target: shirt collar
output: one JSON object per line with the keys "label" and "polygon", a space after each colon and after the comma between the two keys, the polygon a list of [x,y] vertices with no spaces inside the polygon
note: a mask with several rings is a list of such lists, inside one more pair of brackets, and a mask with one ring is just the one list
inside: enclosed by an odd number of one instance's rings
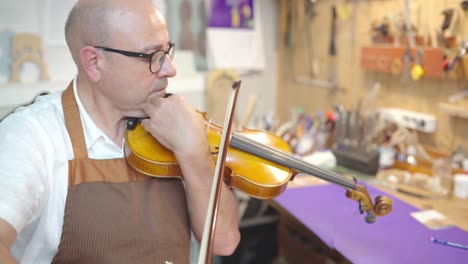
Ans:
{"label": "shirt collar", "polygon": [[83,128],[84,134],[87,150],[90,150],[91,148],[98,139],[103,138],[107,141],[107,137],[100,128],[99,129],[87,112],[82,103],[78,95],[77,88],[77,76],[74,77],[73,84],[73,89],[75,97],[76,103],[77,103]]}

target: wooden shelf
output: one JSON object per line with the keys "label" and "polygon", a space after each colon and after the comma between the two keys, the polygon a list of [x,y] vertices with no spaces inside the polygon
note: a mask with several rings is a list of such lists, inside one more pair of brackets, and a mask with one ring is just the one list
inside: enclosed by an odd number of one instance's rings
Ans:
{"label": "wooden shelf", "polygon": [[[365,70],[400,75],[403,68],[403,58],[406,51],[406,47],[395,47],[384,45],[374,45],[370,46],[365,46],[361,48],[361,65]],[[411,49],[411,56],[414,57],[418,49],[425,53],[421,59],[421,64],[425,71],[424,76],[431,78],[440,78],[444,77],[444,70],[442,64],[444,57],[443,50],[441,49],[425,47]],[[410,65],[413,65],[412,61]]]}
{"label": "wooden shelf", "polygon": [[455,117],[459,117],[464,119],[468,119],[468,108],[451,104],[445,103],[439,103],[439,109],[444,112],[450,115]]}

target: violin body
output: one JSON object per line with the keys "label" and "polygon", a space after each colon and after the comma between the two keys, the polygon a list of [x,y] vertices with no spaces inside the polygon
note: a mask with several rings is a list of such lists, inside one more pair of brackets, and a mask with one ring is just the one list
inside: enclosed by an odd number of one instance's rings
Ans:
{"label": "violin body", "polygon": [[[230,147],[229,146],[227,153],[223,178],[227,186],[240,190],[250,196],[261,199],[268,199],[276,197],[285,190],[289,181],[293,178],[294,174],[292,169],[267,160],[252,154]],[[183,175],[175,156],[171,151],[162,145],[148,132],[139,123],[131,130],[127,129],[126,136],[125,154],[127,162],[135,169],[144,174],[155,177],[177,177],[183,179]],[[271,146],[289,153],[293,152],[289,145],[281,138],[271,133],[264,131],[248,129],[244,129],[241,131],[236,131],[236,133],[251,139],[260,144]],[[210,150],[215,161],[218,157],[219,145],[221,141],[222,127],[214,123],[207,122],[207,134]]]}

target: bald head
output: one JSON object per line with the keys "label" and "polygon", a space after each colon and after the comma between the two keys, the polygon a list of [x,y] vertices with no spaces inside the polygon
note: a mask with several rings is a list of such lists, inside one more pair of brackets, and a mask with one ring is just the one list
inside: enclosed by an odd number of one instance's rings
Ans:
{"label": "bald head", "polygon": [[65,27],[65,35],[67,43],[75,63],[78,63],[78,57],[79,51],[83,46],[88,45],[105,44],[108,39],[108,32],[110,12],[108,1],[78,1],[74,6],[69,14]]}
{"label": "bald head", "polygon": [[132,17],[149,17],[143,15],[153,13],[155,18],[161,20],[165,23],[164,19],[159,11],[157,11],[150,0],[129,1],[127,0],[80,0],[74,6],[70,12],[65,27],[65,33],[67,44],[74,60],[78,66],[80,50],[86,45],[107,46],[112,46],[116,42],[114,34],[116,30],[124,31],[127,26],[129,32],[134,31],[138,26],[127,18]]}

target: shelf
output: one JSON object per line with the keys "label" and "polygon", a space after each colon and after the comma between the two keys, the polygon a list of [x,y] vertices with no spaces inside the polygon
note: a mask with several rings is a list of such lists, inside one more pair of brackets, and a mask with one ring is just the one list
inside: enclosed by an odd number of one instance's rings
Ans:
{"label": "shelf", "polygon": [[467,107],[464,107],[446,103],[439,103],[439,109],[444,112],[450,115],[451,116],[457,117],[465,119],[468,119],[468,111]]}
{"label": "shelf", "polygon": [[49,81],[40,81],[42,82],[24,83],[8,83],[0,85],[0,107],[6,108],[7,107],[11,107],[27,103],[34,99],[38,94],[45,92],[52,93],[56,91],[63,90],[67,86],[70,81],[51,82]]}
{"label": "shelf", "polygon": [[[404,67],[403,57],[404,57],[406,51],[406,47],[395,47],[384,45],[374,45],[370,46],[365,46],[361,48],[361,65],[365,70],[377,72],[388,73],[396,75],[400,75]],[[411,56],[414,57],[418,50],[424,51],[424,56],[420,58],[422,66],[424,69],[424,76],[431,78],[440,78],[444,77],[444,70],[442,64],[444,57],[443,50],[441,49],[425,47],[420,47],[411,49]],[[413,64],[411,61],[411,67]]]}
{"label": "shelf", "polygon": [[[72,78],[70,80],[58,81],[44,81],[19,83],[10,83],[0,84],[0,118],[13,110],[16,106],[30,103],[38,94],[45,92],[51,93],[65,89],[68,85]],[[188,74],[183,77],[181,76],[177,76],[168,80],[169,81],[168,92],[181,95],[193,106],[200,110],[205,110],[205,103],[204,99],[205,89],[205,74]]]}

